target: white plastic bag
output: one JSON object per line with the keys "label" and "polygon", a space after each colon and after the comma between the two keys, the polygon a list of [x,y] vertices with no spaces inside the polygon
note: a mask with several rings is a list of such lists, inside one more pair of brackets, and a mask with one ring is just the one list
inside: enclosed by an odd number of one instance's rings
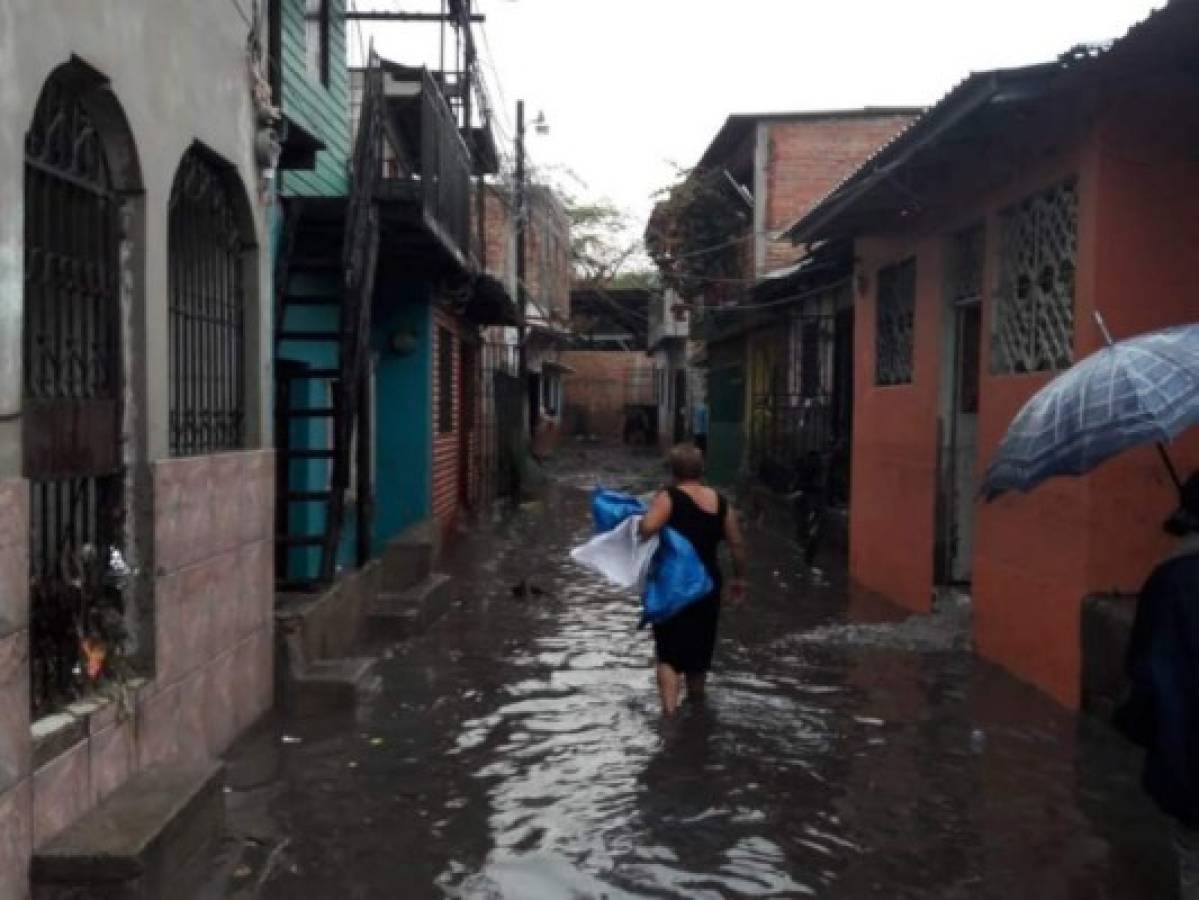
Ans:
{"label": "white plastic bag", "polygon": [[643,590],[652,558],[659,545],[659,539],[656,535],[644,541],[639,533],[640,516],[633,516],[626,519],[614,529],[597,535],[583,545],[573,549],[570,553],[572,559],[589,569],[598,573],[621,588]]}

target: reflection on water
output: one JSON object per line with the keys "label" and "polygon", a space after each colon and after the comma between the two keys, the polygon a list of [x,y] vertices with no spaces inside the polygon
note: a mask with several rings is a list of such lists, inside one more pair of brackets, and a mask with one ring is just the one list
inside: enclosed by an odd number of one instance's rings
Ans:
{"label": "reflection on water", "polygon": [[[263,889],[266,896],[529,898],[592,897],[930,897],[1131,898],[1161,896],[1170,877],[1161,853],[1160,825],[1136,789],[1136,758],[1102,726],[1079,722],[1031,690],[948,645],[888,645],[875,627],[866,643],[834,639],[850,607],[843,587],[806,578],[790,550],[759,541],[752,607],[726,613],[710,699],[663,723],[653,691],[648,634],[635,631],[636,605],[569,564],[564,552],[589,530],[584,497],[566,492],[464,551],[455,564],[461,603],[425,637],[400,647],[383,666],[383,690],[356,723],[305,723],[287,757],[266,814],[291,841],[286,859]],[[510,585],[527,578],[546,592],[529,600],[513,596]]]}

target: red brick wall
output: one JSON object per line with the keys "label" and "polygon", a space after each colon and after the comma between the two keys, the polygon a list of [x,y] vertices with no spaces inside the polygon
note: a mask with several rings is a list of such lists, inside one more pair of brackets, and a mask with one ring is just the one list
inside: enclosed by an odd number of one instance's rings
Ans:
{"label": "red brick wall", "polygon": [[[460,327],[455,319],[439,310],[434,314],[432,367],[433,415],[432,506],[433,514],[444,534],[454,526],[459,512],[460,479],[459,468],[460,462],[461,394],[460,390],[461,362]],[[444,334],[442,329],[448,329],[453,348],[453,373],[450,384],[442,384],[440,368],[440,343]],[[440,432],[440,405],[444,390],[452,394],[451,431]]]}
{"label": "red brick wall", "polygon": [[[572,277],[570,261],[570,221],[561,203],[547,188],[533,188],[529,195],[530,218],[526,232],[526,289],[541,306],[558,314],[565,321],[569,320]],[[506,284],[515,276],[514,220],[510,201],[491,187],[486,193],[485,212],[486,244],[487,248],[486,271]]]}
{"label": "red brick wall", "polygon": [[644,353],[637,351],[568,351],[561,354],[561,362],[575,371],[564,375],[563,396],[563,413],[559,420],[563,435],[577,434],[580,421],[585,424],[586,432],[610,440],[619,440],[623,437],[626,376],[628,372],[640,370],[653,372],[653,360]]}
{"label": "red brick wall", "polygon": [[[513,242],[514,228],[512,213],[506,200],[490,186],[485,193],[485,213],[486,271],[506,285],[509,278],[514,276],[512,263],[514,248]],[[472,221],[475,221],[476,210],[472,204]]]}
{"label": "red brick wall", "polygon": [[[910,122],[911,116],[889,114],[876,117],[831,117],[827,119],[770,122],[767,129],[768,137],[766,216],[765,228],[772,233],[792,223],[853,172],[880,147]],[[786,265],[798,258],[799,250],[786,241],[768,243],[766,251],[766,271]]]}

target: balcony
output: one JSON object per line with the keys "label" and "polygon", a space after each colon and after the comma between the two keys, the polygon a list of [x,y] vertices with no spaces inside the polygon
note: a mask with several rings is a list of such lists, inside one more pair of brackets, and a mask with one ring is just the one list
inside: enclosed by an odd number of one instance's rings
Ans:
{"label": "balcony", "polygon": [[650,350],[657,349],[664,342],[671,339],[685,341],[689,339],[691,333],[689,309],[680,297],[672,290],[666,290],[651,297],[648,309],[648,345]]}
{"label": "balcony", "polygon": [[[472,157],[437,77],[426,68],[414,68],[383,61],[384,126],[383,171],[378,191],[382,229],[381,264],[411,268],[471,270],[475,265],[477,248],[471,229]],[[362,74],[354,72],[355,122]]]}

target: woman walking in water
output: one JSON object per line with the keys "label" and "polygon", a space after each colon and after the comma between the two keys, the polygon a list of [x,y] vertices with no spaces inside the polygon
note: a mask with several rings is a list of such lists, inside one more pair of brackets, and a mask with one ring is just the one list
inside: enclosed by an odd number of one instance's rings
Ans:
{"label": "woman walking in water", "polygon": [[736,516],[725,497],[703,483],[704,461],[701,451],[691,443],[674,446],[669,455],[669,463],[674,484],[656,495],[640,525],[641,535],[648,538],[668,525],[691,542],[714,584],[713,592],[692,603],[666,621],[653,626],[658,687],[664,714],[673,715],[678,707],[684,678],[689,700],[702,699],[715,645],[722,590],[722,578],[717,555],[721,540],[727,540],[731,550],[735,577],[729,584],[729,601],[738,606],[746,597],[746,558],[744,544]]}

